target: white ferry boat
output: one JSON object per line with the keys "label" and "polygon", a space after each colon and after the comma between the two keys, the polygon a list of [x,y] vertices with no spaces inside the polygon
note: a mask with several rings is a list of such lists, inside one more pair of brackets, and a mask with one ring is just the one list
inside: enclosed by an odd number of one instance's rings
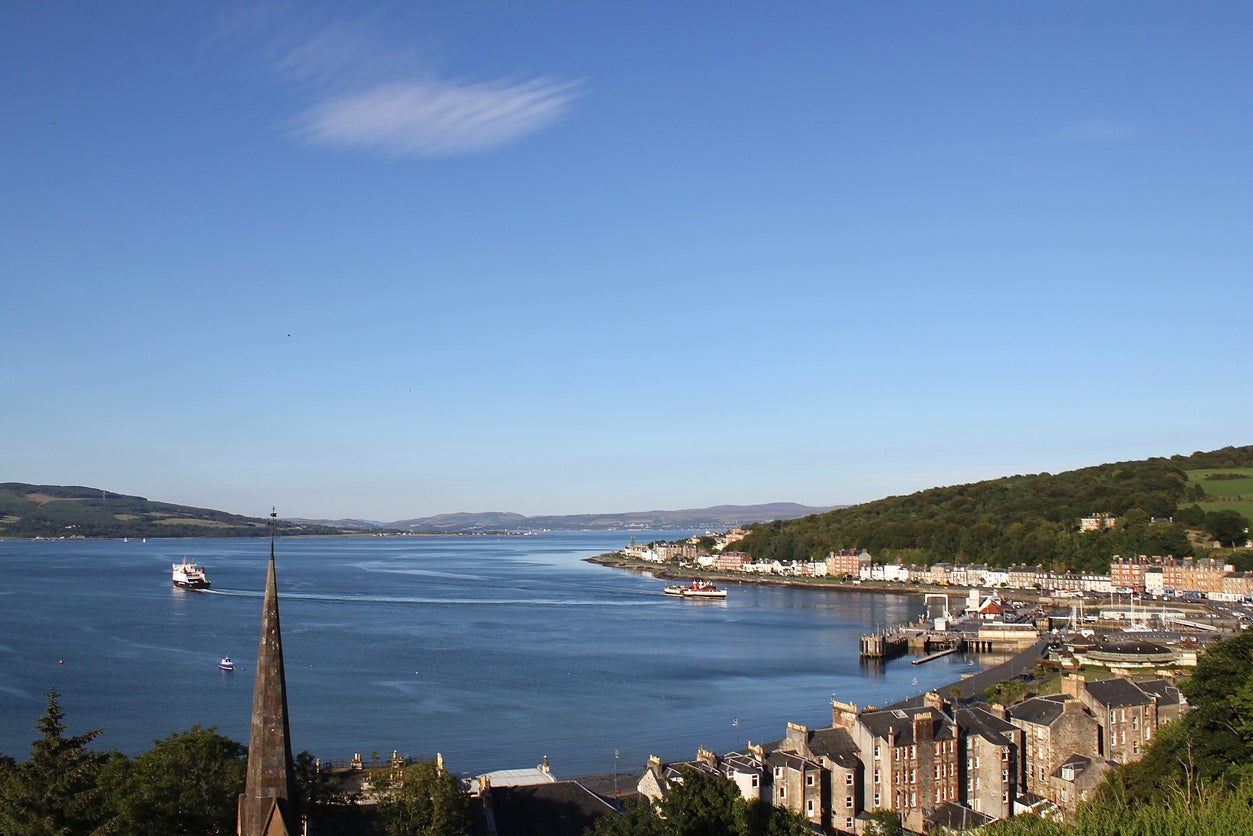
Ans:
{"label": "white ferry boat", "polygon": [[205,571],[197,565],[196,561],[189,561],[185,556],[181,563],[172,563],[172,584],[177,587],[199,590],[209,589],[211,585],[207,579]]}
{"label": "white ferry boat", "polygon": [[228,671],[232,671],[236,668],[233,661],[229,656],[222,658],[218,665],[221,670]]}
{"label": "white ferry boat", "polygon": [[727,598],[727,591],[722,589],[707,581],[694,580],[690,584],[666,586],[664,590],[665,594],[694,598]]}

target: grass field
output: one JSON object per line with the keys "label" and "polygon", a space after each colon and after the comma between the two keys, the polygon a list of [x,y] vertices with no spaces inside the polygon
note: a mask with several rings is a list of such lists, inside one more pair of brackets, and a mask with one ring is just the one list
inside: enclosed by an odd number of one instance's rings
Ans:
{"label": "grass field", "polygon": [[[1253,468],[1228,468],[1226,469],[1207,469],[1186,471],[1190,484],[1199,484],[1209,495],[1217,498],[1232,499],[1242,497],[1253,499]],[[1244,478],[1216,479],[1212,476],[1240,476]]]}
{"label": "grass field", "polygon": [[[1253,520],[1253,468],[1227,468],[1225,469],[1203,469],[1186,471],[1190,485],[1197,484],[1203,488],[1209,498],[1198,504],[1207,512],[1231,509]],[[1242,476],[1242,478],[1215,479],[1206,477],[1226,474]],[[1180,506],[1190,505],[1185,499]]]}

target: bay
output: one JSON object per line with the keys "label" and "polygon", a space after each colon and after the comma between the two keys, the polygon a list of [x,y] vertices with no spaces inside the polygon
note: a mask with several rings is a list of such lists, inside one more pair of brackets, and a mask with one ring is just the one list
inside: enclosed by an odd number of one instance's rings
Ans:
{"label": "bay", "polygon": [[[731,584],[727,601],[690,601],[662,595],[662,580],[588,563],[583,558],[623,548],[630,533],[582,532],[525,536],[290,538],[277,543],[277,567],[293,747],[331,760],[391,753],[430,757],[442,752],[451,770],[463,774],[536,765],[546,755],[559,776],[639,772],[650,753],[672,760],[693,758],[699,745],[721,752],[783,737],[788,720],[816,727],[829,724],[831,698],[881,706],[980,670],[976,660],[956,654],[915,668],[906,659],[869,667],[858,660],[858,637],[879,626],[913,620],[921,611],[921,596]],[[94,745],[137,755],[168,734],[200,724],[247,744],[268,540],[154,539],[143,541],[0,541],[0,753],[26,758],[49,686],[57,687],[70,734],[103,727]],[[201,562],[214,586],[205,594],[171,587],[170,565],[186,555]],[[229,673],[216,669],[220,656],[231,655],[241,668]]]}

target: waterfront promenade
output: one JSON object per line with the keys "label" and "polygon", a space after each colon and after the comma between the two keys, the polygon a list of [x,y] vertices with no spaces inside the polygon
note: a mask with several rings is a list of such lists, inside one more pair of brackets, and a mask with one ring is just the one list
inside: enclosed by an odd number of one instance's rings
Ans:
{"label": "waterfront promenade", "polygon": [[[944,697],[952,696],[956,688],[958,700],[967,701],[997,683],[1012,679],[1033,670],[1049,646],[1049,641],[1042,637],[1036,643],[1002,663],[981,672],[935,688],[930,689]],[[885,708],[903,708],[923,705],[925,694],[919,694],[889,705]]]}

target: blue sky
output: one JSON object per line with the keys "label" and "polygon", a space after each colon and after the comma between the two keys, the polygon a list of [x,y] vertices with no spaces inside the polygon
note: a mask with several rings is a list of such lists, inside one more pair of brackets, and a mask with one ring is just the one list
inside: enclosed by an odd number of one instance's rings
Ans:
{"label": "blue sky", "polygon": [[606,512],[782,501],[840,505],[939,485],[1253,442],[1248,330],[1253,266],[1253,5],[1242,3],[457,2],[392,3],[22,3],[0,11],[0,381],[0,481],[84,485],[253,515],[397,519],[452,511]]}

